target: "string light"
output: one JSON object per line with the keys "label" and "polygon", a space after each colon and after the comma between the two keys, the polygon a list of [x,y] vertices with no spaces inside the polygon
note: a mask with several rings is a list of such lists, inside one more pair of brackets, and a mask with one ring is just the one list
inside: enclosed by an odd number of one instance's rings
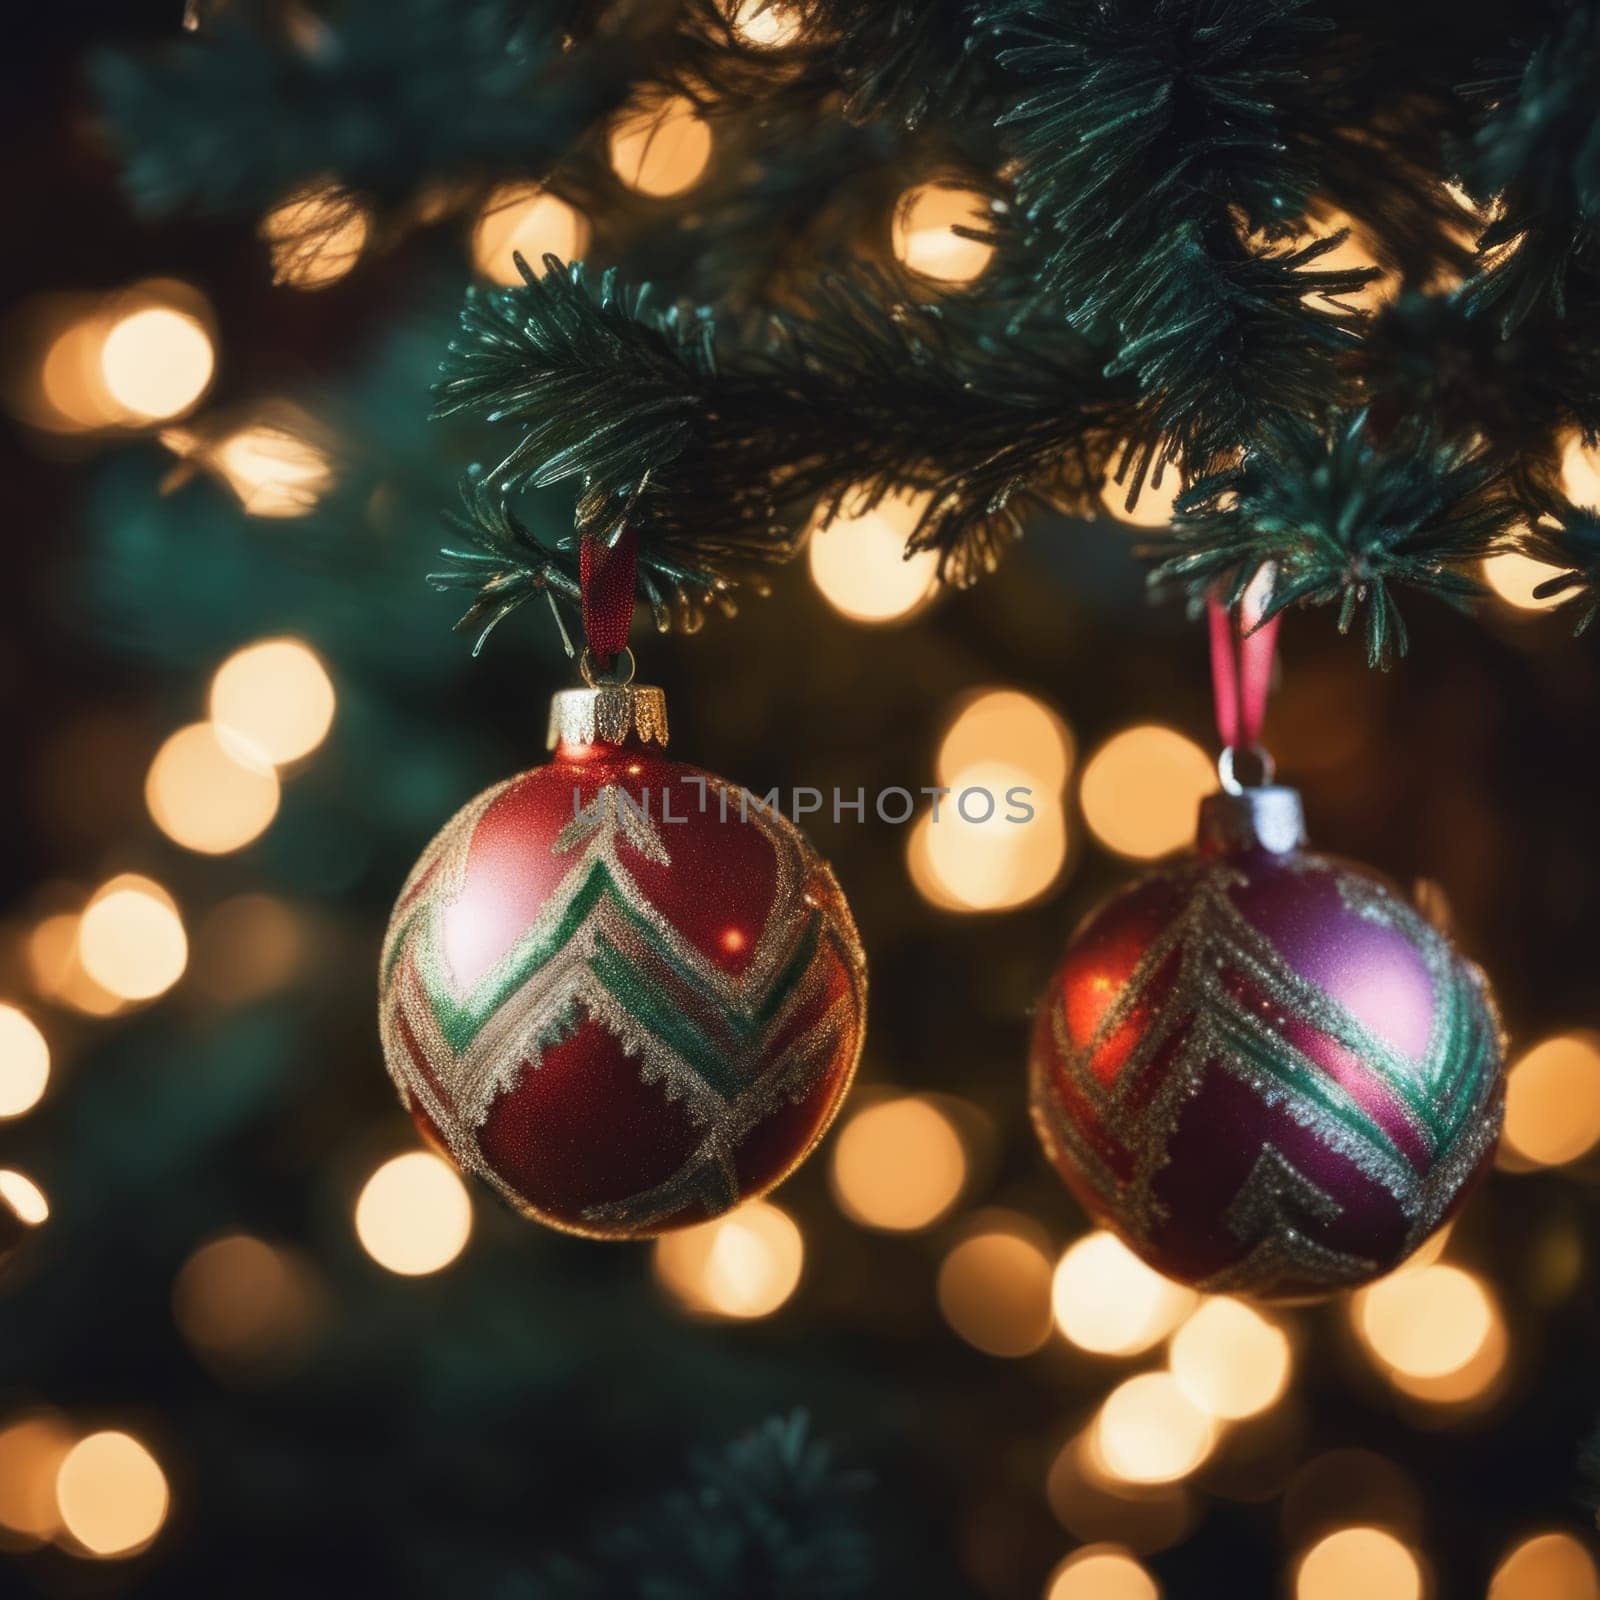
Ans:
{"label": "string light", "polygon": [[1112,1476],[1134,1484],[1161,1484],[1184,1478],[1202,1464],[1213,1447],[1218,1433],[1212,1418],[1191,1400],[1170,1372],[1148,1372],[1128,1379],[1109,1394],[1096,1418],[1093,1439],[1098,1462]]}
{"label": "string light", "polygon": [[147,1547],[159,1533],[171,1502],[166,1478],[154,1456],[141,1442],[125,1432],[109,1430],[90,1434],[72,1447],[61,1462],[56,1475],[57,1506],[62,1525],[89,1554],[107,1558],[132,1556]]}
{"label": "string light", "polygon": [[675,95],[627,114],[614,125],[609,140],[611,165],[623,183],[648,197],[665,198],[681,193],[696,184],[709,162],[712,144],[711,130],[690,99]]}
{"label": "string light", "polygon": [[1169,1351],[1169,1367],[1181,1388],[1196,1405],[1218,1420],[1240,1420],[1264,1412],[1280,1398],[1288,1382],[1291,1360],[1289,1341],[1283,1330],[1244,1303],[1226,1296],[1208,1299],[1174,1334]]}
{"label": "string light", "polygon": [[0,1119],[17,1117],[31,1110],[43,1096],[50,1075],[50,1051],[45,1037],[27,1014],[12,1004],[0,1004]]}
{"label": "string light", "polygon": [[360,1243],[372,1259],[387,1270],[401,1276],[422,1276],[438,1272],[455,1260],[468,1243],[472,1224],[471,1201],[464,1184],[452,1166],[429,1151],[413,1151],[389,1159],[370,1176],[360,1194],[355,1209],[355,1228]]}
{"label": "string light", "polygon": [[125,1000],[150,1000],[166,991],[182,976],[188,960],[187,939],[180,916],[170,896],[156,882],[129,873],[111,880],[97,892],[86,907],[78,928],[78,950],[86,973],[113,995]]}
{"label": "string light", "polygon": [[563,200],[531,182],[498,186],[487,198],[475,225],[472,246],[473,259],[477,270],[496,284],[515,285],[524,282],[513,257],[520,254],[535,274],[541,273],[543,257],[551,253],[566,263],[583,256],[588,248],[588,221]]}
{"label": "string light", "polygon": [[955,1246],[942,1261],[937,1280],[938,1303],[948,1323],[960,1337],[984,1353],[1003,1358],[1023,1357],[1044,1346],[1050,1331],[1050,1262],[1034,1235],[1035,1231],[1023,1220],[1000,1215]]}
{"label": "string light", "polygon": [[1456,1371],[1471,1361],[1489,1339],[1496,1315],[1485,1287],[1463,1269],[1447,1265],[1432,1265],[1388,1276],[1355,1296],[1350,1310],[1357,1331],[1373,1357],[1397,1374],[1420,1379],[1438,1378]]}
{"label": "string light", "polygon": [[240,428],[203,452],[200,459],[231,489],[248,515],[283,520],[308,515],[334,486],[335,480],[331,458],[323,448],[282,423],[262,422]]}
{"label": "string light", "polygon": [[147,305],[123,314],[109,329],[100,350],[100,372],[107,389],[117,403],[136,418],[152,421],[171,419],[191,409],[208,389],[216,363],[210,335],[199,317],[167,305]]}
{"label": "string light", "polygon": [[1057,796],[1067,783],[1076,748],[1072,733],[1060,716],[1041,700],[1018,689],[999,688],[979,691],[966,701],[943,735],[936,760],[937,781],[953,787],[958,774],[980,762],[999,759],[1024,770],[1035,790]]}
{"label": "string light", "polygon": [[1394,1535],[1376,1527],[1350,1527],[1330,1533],[1311,1547],[1299,1561],[1295,1577],[1295,1600],[1350,1600],[1353,1595],[1364,1600],[1420,1600],[1423,1590],[1423,1575],[1415,1555]]}
{"label": "string light", "polygon": [[1496,1568],[1488,1589],[1487,1600],[1600,1600],[1600,1572],[1586,1547],[1573,1535],[1557,1531],[1527,1537],[1511,1549]]}
{"label": "string light", "polygon": [[1161,1588],[1146,1569],[1122,1546],[1095,1543],[1074,1551],[1055,1568],[1045,1585],[1044,1600],[1159,1600]]}
{"label": "string light", "polygon": [[211,718],[224,742],[237,745],[242,753],[282,765],[307,755],[324,740],[332,724],[336,701],[333,685],[318,655],[302,642],[289,637],[261,641],[235,652],[219,668],[212,681],[209,706]]}
{"label": "string light", "polygon": [[37,1227],[47,1221],[50,1213],[49,1204],[43,1192],[35,1182],[22,1173],[12,1169],[0,1169],[0,1197],[9,1207],[17,1220],[30,1227]]}
{"label": "string light", "polygon": [[808,563],[812,580],[825,599],[845,618],[862,623],[880,624],[907,621],[925,607],[938,589],[938,555],[934,550],[906,554],[906,543],[927,504],[927,495],[901,492],[884,497],[873,506],[853,512],[844,509],[825,526],[815,520],[808,539]]}
{"label": "string light", "polygon": [[299,191],[269,211],[260,223],[259,234],[268,243],[275,283],[303,290],[319,290],[347,276],[354,269],[368,240],[372,220],[370,210],[336,185],[318,185]]}
{"label": "string light", "polygon": [[4,1543],[44,1544],[55,1535],[60,1525],[56,1506],[55,1479],[59,1466],[73,1443],[72,1436],[55,1412],[37,1412],[15,1418],[0,1429],[0,1527],[9,1536]]}
{"label": "string light", "polygon": [[662,1235],[653,1248],[656,1277],[686,1308],[703,1315],[746,1321],[771,1315],[791,1297],[800,1282],[804,1259],[803,1235],[790,1216],[768,1201],[755,1199],[708,1223]]}
{"label": "string light", "polygon": [[959,1197],[968,1170],[964,1147],[954,1125],[932,1101],[922,1097],[900,1097],[869,1106],[851,1116],[833,1142],[831,1182],[840,1205],[856,1222],[880,1230],[906,1232],[927,1228],[947,1213]]}
{"label": "string light", "polygon": [[1151,1348],[1175,1328],[1199,1303],[1195,1292],[1165,1278],[1146,1265],[1111,1233],[1099,1230],[1076,1241],[1058,1261],[1052,1280],[1052,1305],[1055,1321],[1063,1336],[1079,1348],[1093,1353],[1126,1356]]}
{"label": "string light", "polygon": [[259,836],[271,822],[279,806],[279,782],[271,764],[250,759],[238,740],[224,742],[211,722],[203,722],[180,729],[166,740],[150,765],[145,788],[147,806],[158,827],[175,842],[199,853],[220,854],[239,849]]}
{"label": "string light", "polygon": [[895,209],[892,233],[893,254],[910,271],[945,284],[966,284],[982,274],[995,252],[992,243],[958,234],[957,227],[981,228],[989,216],[989,199],[980,192],[961,186],[935,183],[916,187],[903,194]]}
{"label": "string light", "polygon": [[1544,1040],[1525,1053],[1513,1066],[1507,1078],[1503,1151],[1529,1164],[1546,1167],[1567,1164],[1587,1155],[1600,1140],[1600,1042],[1590,1035],[1570,1034]]}
{"label": "string light", "polygon": [[1087,825],[1105,847],[1120,855],[1141,860],[1155,859],[1193,840],[1199,800],[1216,789],[1215,768],[1199,746],[1171,728],[1144,724],[1116,734],[1096,751],[1084,768],[1079,799]]}

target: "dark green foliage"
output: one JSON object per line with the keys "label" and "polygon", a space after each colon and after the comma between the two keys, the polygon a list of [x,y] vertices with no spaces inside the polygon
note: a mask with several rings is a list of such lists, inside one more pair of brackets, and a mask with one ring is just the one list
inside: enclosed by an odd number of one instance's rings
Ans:
{"label": "dark green foliage", "polygon": [[1339,604],[1339,628],[1345,632],[1365,605],[1368,661],[1384,666],[1407,649],[1407,634],[1391,586],[1403,583],[1464,609],[1481,587],[1458,569],[1491,553],[1514,512],[1481,452],[1457,445],[1441,445],[1424,431],[1407,430],[1377,445],[1363,413],[1334,416],[1329,430],[1287,418],[1247,451],[1238,466],[1198,482],[1180,498],[1173,538],[1155,547],[1162,558],[1151,581],[1180,583],[1198,600],[1218,584],[1235,601],[1264,562],[1275,565],[1271,593],[1263,615],[1273,616],[1291,604]]}
{"label": "dark green foliage", "polygon": [[609,1531],[589,1558],[556,1561],[532,1584],[532,1600],[754,1600],[845,1600],[871,1592],[870,1548],[861,1520],[861,1501],[869,1483],[864,1475],[837,1468],[830,1449],[813,1438],[805,1415],[771,1419],[718,1454],[696,1457],[689,1486],[669,1494],[637,1520]]}

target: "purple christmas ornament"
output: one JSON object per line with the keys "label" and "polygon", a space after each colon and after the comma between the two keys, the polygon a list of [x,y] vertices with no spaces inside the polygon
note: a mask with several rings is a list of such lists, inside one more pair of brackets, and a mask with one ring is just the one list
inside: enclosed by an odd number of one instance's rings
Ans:
{"label": "purple christmas ornament", "polygon": [[1503,1039],[1485,978],[1384,881],[1360,867],[1304,850],[1300,802],[1293,790],[1267,787],[1212,796],[1202,804],[1197,853],[1157,869],[1092,913],[1071,941],[1038,1011],[1030,1062],[1032,1116],[1047,1155],[1087,1210],[1160,1272],[1203,1289],[1277,1300],[1307,1300],[1376,1278],[1402,1261],[1452,1214],[1474,1179],[1489,1165],[1501,1124]]}

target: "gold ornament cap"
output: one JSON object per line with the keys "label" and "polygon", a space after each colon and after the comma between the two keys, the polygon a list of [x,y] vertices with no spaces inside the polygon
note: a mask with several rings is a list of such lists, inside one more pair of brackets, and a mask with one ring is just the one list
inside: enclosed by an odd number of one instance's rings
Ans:
{"label": "gold ornament cap", "polygon": [[657,686],[633,684],[634,660],[631,650],[624,649],[608,672],[602,673],[586,647],[579,662],[585,686],[558,691],[552,698],[547,735],[547,748],[563,745],[623,744],[633,741],[665,748],[668,742],[668,724],[665,695]]}

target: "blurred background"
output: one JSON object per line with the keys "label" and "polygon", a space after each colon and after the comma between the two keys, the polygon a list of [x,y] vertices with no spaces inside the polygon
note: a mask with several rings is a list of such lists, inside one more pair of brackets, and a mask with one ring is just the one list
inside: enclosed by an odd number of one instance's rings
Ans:
{"label": "blurred background", "polygon": [[[1384,676],[1320,614],[1288,619],[1268,736],[1283,778],[1304,790],[1314,842],[1410,884],[1493,976],[1513,1040],[1507,1135],[1494,1175],[1423,1258],[1358,1296],[1272,1316],[1169,1286],[1087,1222],[1047,1170],[1027,1122],[1023,1068],[1030,1006],[1075,922],[1149,860],[1185,843],[1212,772],[1205,642],[1177,608],[1149,605],[1135,546],[1166,514],[1160,493],[1090,524],[1038,521],[997,575],[966,595],[937,595],[928,565],[898,559],[915,507],[893,503],[820,534],[765,600],[691,638],[637,639],[643,677],[668,688],[676,754],[755,788],[1029,784],[1043,799],[1031,826],[812,821],[852,903],[873,967],[869,1042],[858,1085],[827,1144],[774,1197],[649,1247],[599,1246],[533,1229],[422,1151],[383,1071],[373,1016],[378,943],[398,884],[441,820],[489,782],[541,760],[545,704],[569,672],[544,616],[519,616],[475,662],[448,599],[424,586],[472,433],[426,420],[429,383],[466,281],[510,281],[512,249],[627,261],[630,217],[686,218],[731,153],[684,107],[618,123],[576,198],[554,185],[420,193],[382,220],[302,188],[248,222],[140,221],[124,197],[84,62],[176,34],[176,5],[89,0],[25,14],[0,97],[10,246],[0,258],[7,526],[0,673],[6,747],[0,856],[0,1591],[36,1594],[674,1594],[684,1526],[736,1524],[716,1452],[797,1411],[841,1470],[790,1484],[786,1526],[838,1581],[785,1592],[1115,1600],[1207,1594],[1594,1600],[1600,1589],[1584,1444],[1600,1413],[1600,1265],[1593,1222],[1600,1142],[1600,981],[1596,975],[1596,648],[1540,612],[1530,563],[1502,557],[1478,622],[1414,605],[1412,656]],[[978,201],[945,181],[881,196],[875,246],[936,288],[981,274],[988,247],[953,232]],[[775,1459],[816,1464],[792,1421],[755,1436]],[[1596,463],[1574,444],[1566,468],[1574,499],[1600,500]],[[748,19],[781,42],[781,9]]]}

